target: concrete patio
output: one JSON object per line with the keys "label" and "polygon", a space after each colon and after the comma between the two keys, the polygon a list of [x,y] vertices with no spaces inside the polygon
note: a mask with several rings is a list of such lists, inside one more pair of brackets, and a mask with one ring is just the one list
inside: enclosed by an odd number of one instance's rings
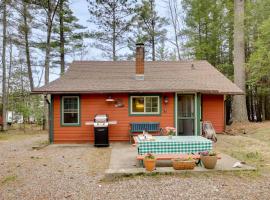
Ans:
{"label": "concrete patio", "polygon": [[[150,173],[145,170],[136,159],[137,152],[137,148],[127,143],[112,143],[111,145],[112,149],[109,168],[106,170],[105,177],[109,178],[121,176],[137,175],[146,173]],[[205,168],[201,166],[197,166],[192,170],[174,170],[172,167],[171,161],[157,161],[157,168],[154,172],[159,174],[178,173],[195,172],[193,173],[202,172],[235,171],[254,171],[257,169],[255,168],[244,164],[241,168],[233,168],[233,164],[240,161],[226,154],[220,153],[221,160],[219,159],[215,168],[211,170]]]}

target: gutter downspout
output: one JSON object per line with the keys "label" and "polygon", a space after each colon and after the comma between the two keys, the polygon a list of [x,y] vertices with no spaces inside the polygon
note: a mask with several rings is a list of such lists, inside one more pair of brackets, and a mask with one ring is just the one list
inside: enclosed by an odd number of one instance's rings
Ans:
{"label": "gutter downspout", "polygon": [[48,139],[49,143],[53,143],[53,118],[54,120],[53,113],[53,96],[51,95],[49,100],[49,98],[48,94],[45,94],[44,97],[49,108],[49,113],[47,114],[49,114],[48,118],[49,128],[49,132]]}

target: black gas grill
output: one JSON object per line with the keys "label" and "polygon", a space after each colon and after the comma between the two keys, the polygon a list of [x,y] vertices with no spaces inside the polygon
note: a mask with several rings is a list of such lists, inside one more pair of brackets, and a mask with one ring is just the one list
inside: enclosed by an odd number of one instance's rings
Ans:
{"label": "black gas grill", "polygon": [[94,145],[97,147],[108,147],[109,145],[108,127],[109,123],[108,118],[108,116],[104,114],[102,115],[96,115],[94,119],[94,136],[95,134],[94,141]]}

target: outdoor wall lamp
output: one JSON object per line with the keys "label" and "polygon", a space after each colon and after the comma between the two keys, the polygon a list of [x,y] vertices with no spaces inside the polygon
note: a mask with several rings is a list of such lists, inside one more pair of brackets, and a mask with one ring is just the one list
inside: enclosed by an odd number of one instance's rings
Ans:
{"label": "outdoor wall lamp", "polygon": [[168,112],[167,111],[167,105],[169,101],[168,97],[166,96],[164,96],[164,105],[165,103],[164,109],[164,113]]}
{"label": "outdoor wall lamp", "polygon": [[112,96],[109,95],[106,100],[106,102],[114,102],[115,101],[112,97]]}
{"label": "outdoor wall lamp", "polygon": [[119,98],[112,98],[111,94],[110,96],[109,94],[108,97],[104,100],[107,102],[111,104],[111,103],[114,104],[115,107],[118,108],[124,107],[123,100]]}
{"label": "outdoor wall lamp", "polygon": [[169,100],[167,96],[164,96],[164,103],[167,104],[168,104]]}

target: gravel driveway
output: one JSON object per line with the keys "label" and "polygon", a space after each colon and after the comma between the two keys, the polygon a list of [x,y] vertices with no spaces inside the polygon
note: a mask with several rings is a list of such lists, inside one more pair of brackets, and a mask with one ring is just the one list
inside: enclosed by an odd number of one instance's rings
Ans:
{"label": "gravel driveway", "polygon": [[215,174],[216,175],[182,176],[162,176],[126,178],[108,182],[102,180],[104,170],[108,166],[110,154],[110,148],[94,148],[88,145],[71,146],[51,145],[37,151],[31,149],[33,145],[46,140],[47,135],[41,134],[26,138],[6,142],[0,141],[0,199],[105,199],[173,199],[260,199],[270,199],[270,177],[243,177],[239,176]]}

